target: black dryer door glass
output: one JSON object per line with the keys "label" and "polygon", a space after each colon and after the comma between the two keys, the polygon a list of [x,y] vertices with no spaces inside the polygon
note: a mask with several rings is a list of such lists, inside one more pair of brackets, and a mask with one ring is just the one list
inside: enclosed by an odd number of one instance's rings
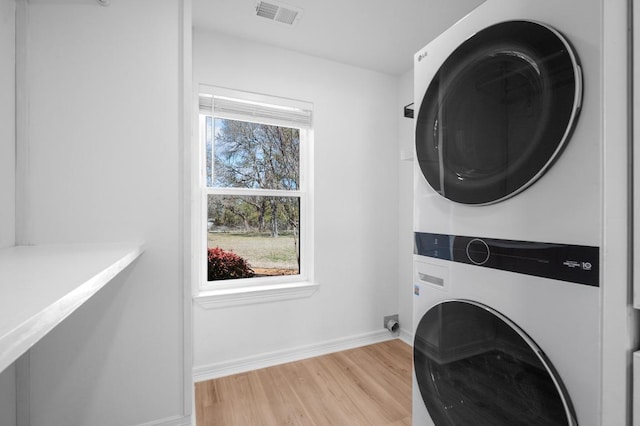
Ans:
{"label": "black dryer door glass", "polygon": [[444,62],[431,82],[420,106],[416,126],[416,153],[421,170],[430,185],[444,197],[460,203],[478,205],[499,202],[525,189],[543,174],[561,152],[570,136],[580,108],[582,87],[581,73],[576,56],[568,43],[557,31],[541,24],[525,21],[507,21],[484,29],[460,45]]}
{"label": "black dryer door glass", "polygon": [[458,426],[463,425],[486,426],[576,426],[577,422],[571,402],[559,377],[542,351],[525,333],[499,313],[483,305],[474,302],[458,300],[441,303],[429,310],[419,322],[414,340],[414,365],[416,378],[421,395],[435,426]]}

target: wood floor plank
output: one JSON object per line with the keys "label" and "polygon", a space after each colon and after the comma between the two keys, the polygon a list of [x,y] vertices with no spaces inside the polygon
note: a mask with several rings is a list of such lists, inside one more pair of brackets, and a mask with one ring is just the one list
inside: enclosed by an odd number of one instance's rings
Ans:
{"label": "wood floor plank", "polygon": [[399,340],[386,342],[208,381],[195,383],[197,426],[278,426],[285,425],[308,426],[353,425],[374,426],[407,426],[411,424],[411,401],[412,351],[410,346]]}
{"label": "wood floor plank", "polygon": [[364,424],[374,424],[378,422],[385,424],[390,423],[398,418],[402,417],[401,407],[394,403],[387,389],[380,382],[380,377],[386,373],[376,363],[366,362],[361,351],[349,351],[336,354],[332,358],[336,363],[331,370],[334,374],[334,379],[345,389],[351,404],[359,410],[359,414],[355,419]]}
{"label": "wood floor plank", "polygon": [[268,404],[268,409],[273,413],[275,420],[280,422],[280,424],[291,425],[314,425],[309,419],[309,415],[303,404],[296,398],[291,388],[287,379],[284,375],[273,369],[263,369],[256,372],[264,382],[272,384],[269,389],[266,396],[266,400]]}
{"label": "wood floor plank", "polygon": [[410,345],[403,345],[404,352],[393,350],[386,344],[374,345],[363,348],[362,359],[363,357],[363,365],[378,365],[382,363],[383,368],[376,368],[377,375],[376,380],[389,396],[393,398],[394,402],[402,406],[401,412],[411,412],[411,399],[405,396],[412,394],[412,384],[411,380],[404,380],[412,375],[412,353]]}

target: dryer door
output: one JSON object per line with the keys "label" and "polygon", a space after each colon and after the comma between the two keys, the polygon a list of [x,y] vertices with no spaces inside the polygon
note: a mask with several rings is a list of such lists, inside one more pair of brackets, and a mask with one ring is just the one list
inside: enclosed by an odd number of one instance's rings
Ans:
{"label": "dryer door", "polygon": [[577,59],[568,42],[555,30],[542,24],[525,21],[508,21],[491,26],[477,33],[462,44],[446,59],[431,82],[420,105],[416,125],[416,156],[423,174],[431,186],[444,197],[460,203],[478,205],[501,201],[522,191],[542,175],[562,151],[571,134],[581,105],[582,79]]}
{"label": "dryer door", "polygon": [[417,328],[414,343],[414,368],[419,389],[430,416],[436,426],[472,425],[477,426],[502,426],[525,425],[530,426],[577,425],[575,413],[562,382],[550,363],[538,346],[521,330],[504,316],[486,306],[470,301],[458,300],[444,302],[435,306],[424,315]]}

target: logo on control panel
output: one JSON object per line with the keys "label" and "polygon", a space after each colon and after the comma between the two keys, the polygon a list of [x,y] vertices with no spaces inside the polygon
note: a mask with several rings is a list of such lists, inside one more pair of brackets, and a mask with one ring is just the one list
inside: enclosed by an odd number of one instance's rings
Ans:
{"label": "logo on control panel", "polygon": [[563,265],[573,269],[576,268],[588,271],[592,270],[592,264],[589,262],[583,262],[571,260],[566,260],[568,261],[563,262]]}

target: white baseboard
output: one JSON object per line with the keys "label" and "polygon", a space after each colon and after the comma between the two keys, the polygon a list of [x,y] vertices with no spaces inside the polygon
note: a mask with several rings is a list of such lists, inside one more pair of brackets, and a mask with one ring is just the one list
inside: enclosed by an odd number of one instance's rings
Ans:
{"label": "white baseboard", "polygon": [[401,328],[399,338],[404,342],[411,346],[413,346],[414,335],[408,331],[404,329]]}
{"label": "white baseboard", "polygon": [[384,329],[379,331],[371,332],[299,347],[272,352],[260,354],[231,361],[227,361],[194,367],[193,372],[193,382],[198,382],[245,372],[308,358],[391,340],[399,337]]}
{"label": "white baseboard", "polygon": [[138,426],[192,426],[192,420],[190,416],[173,416],[137,425]]}

